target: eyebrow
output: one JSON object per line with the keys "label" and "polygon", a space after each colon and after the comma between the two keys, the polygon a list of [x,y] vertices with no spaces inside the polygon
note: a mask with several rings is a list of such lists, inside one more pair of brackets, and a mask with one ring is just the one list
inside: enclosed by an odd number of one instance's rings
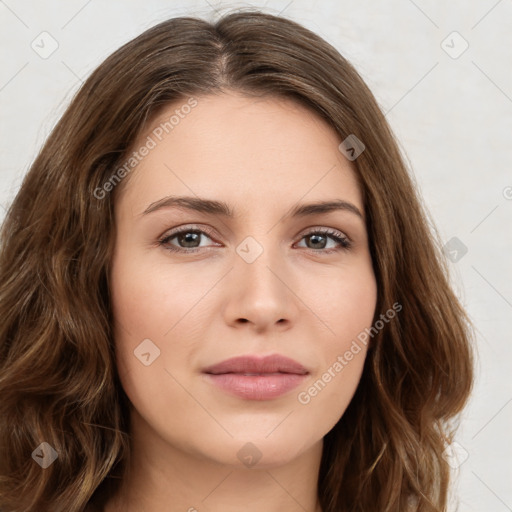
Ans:
{"label": "eyebrow", "polygon": [[[141,215],[147,215],[162,208],[175,207],[188,210],[230,218],[235,218],[234,212],[227,203],[220,201],[188,196],[168,196],[150,204]],[[350,212],[364,220],[363,215],[357,206],[347,201],[338,199],[323,201],[312,203],[296,205],[285,217],[302,217],[331,212],[340,210]]]}

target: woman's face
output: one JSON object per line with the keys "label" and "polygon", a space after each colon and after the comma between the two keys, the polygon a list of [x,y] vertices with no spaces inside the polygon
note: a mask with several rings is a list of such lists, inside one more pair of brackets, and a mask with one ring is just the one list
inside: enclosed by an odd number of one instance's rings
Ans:
{"label": "woman's face", "polygon": [[[139,443],[156,437],[185,454],[225,464],[267,467],[284,463],[320,446],[323,437],[343,415],[359,383],[367,348],[356,337],[371,325],[376,305],[376,284],[369,251],[361,192],[350,163],[337,148],[341,140],[321,118],[287,99],[251,99],[232,94],[196,98],[197,103],[176,103],[153,119],[147,133],[134,144],[138,165],[131,173],[115,203],[116,241],[111,278],[117,360],[122,385],[132,404],[132,428],[139,432]],[[342,207],[322,209],[308,205],[337,201]]]}

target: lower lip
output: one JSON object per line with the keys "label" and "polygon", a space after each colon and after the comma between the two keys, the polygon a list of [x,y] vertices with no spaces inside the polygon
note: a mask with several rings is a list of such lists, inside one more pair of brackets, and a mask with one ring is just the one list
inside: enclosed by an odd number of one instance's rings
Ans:
{"label": "lower lip", "polygon": [[290,391],[298,386],[303,382],[307,375],[291,374],[286,373],[249,376],[238,374],[231,373],[227,374],[206,374],[209,380],[217,386],[229,393],[249,400],[267,400],[279,397]]}

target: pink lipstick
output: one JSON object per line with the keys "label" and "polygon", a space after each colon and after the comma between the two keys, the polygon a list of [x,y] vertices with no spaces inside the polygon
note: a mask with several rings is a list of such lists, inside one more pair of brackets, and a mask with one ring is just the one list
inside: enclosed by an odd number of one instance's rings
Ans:
{"label": "pink lipstick", "polygon": [[279,355],[272,355],[268,356],[241,356],[232,358],[206,368],[203,371],[209,381],[228,393],[250,400],[267,400],[279,397],[300,385],[309,373],[306,368],[299,363],[287,357]]}

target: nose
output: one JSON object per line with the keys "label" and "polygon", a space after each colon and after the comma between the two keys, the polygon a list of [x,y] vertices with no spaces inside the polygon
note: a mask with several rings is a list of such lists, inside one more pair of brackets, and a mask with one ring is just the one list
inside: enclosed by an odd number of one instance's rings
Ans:
{"label": "nose", "polygon": [[239,328],[244,325],[258,333],[270,330],[287,331],[298,319],[300,301],[293,291],[294,285],[292,274],[286,271],[285,262],[279,259],[277,254],[265,249],[260,256],[250,263],[235,253],[234,268],[230,273],[226,307],[224,311],[226,324]]}

